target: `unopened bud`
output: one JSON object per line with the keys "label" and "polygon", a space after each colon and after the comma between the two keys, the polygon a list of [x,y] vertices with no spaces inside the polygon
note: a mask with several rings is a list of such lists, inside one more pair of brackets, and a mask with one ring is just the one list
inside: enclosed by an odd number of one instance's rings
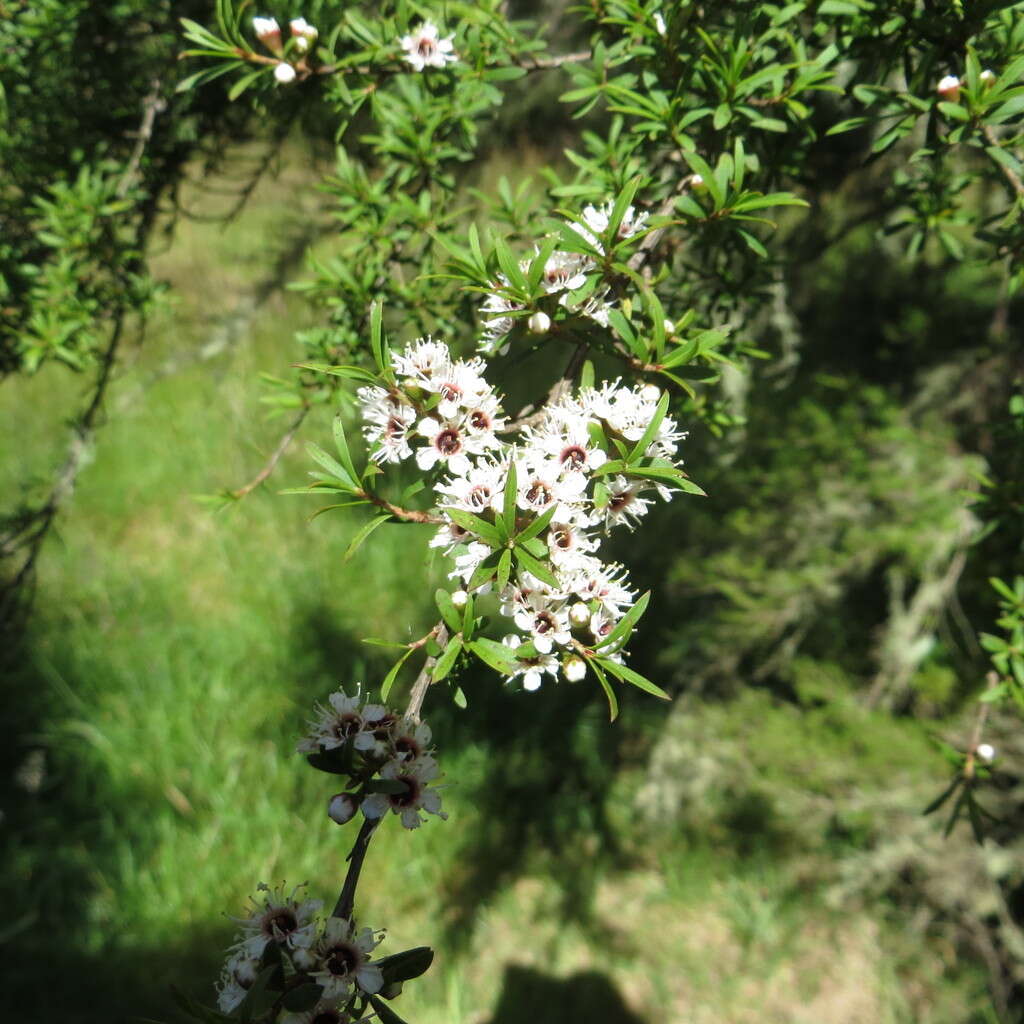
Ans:
{"label": "unopened bud", "polygon": [[570,682],[577,682],[581,680],[585,677],[587,669],[586,664],[583,659],[575,655],[571,655],[564,660],[562,666],[562,671],[565,678]]}
{"label": "unopened bud", "polygon": [[958,77],[951,75],[947,75],[940,80],[937,86],[937,93],[944,99],[954,102],[958,99],[961,86],[961,82]]}
{"label": "unopened bud", "polygon": [[528,320],[528,327],[531,332],[539,334],[547,333],[551,325],[550,317],[542,311],[537,311],[530,316]]}
{"label": "unopened bud", "polygon": [[293,66],[285,62],[281,62],[275,67],[274,76],[277,82],[281,84],[291,84],[296,78],[296,72]]}
{"label": "unopened bud", "polygon": [[650,402],[655,402],[659,400],[661,396],[661,391],[656,385],[648,384],[641,389],[640,396],[643,400]]}
{"label": "unopened bud", "polygon": [[275,18],[253,17],[252,23],[257,39],[275,53],[281,53],[281,29]]}
{"label": "unopened bud", "polygon": [[468,595],[466,591],[463,590],[459,590],[452,593],[451,597],[453,605],[460,610],[465,607],[468,601]]}
{"label": "unopened bud", "polygon": [[342,792],[335,795],[329,800],[328,813],[329,817],[339,825],[343,825],[350,821],[356,813],[357,806],[352,794]]}
{"label": "unopened bud", "polygon": [[570,609],[569,615],[572,625],[576,627],[584,627],[589,625],[591,614],[590,610],[587,605],[581,602],[576,602]]}
{"label": "unopened bud", "polygon": [[983,69],[979,75],[979,79],[982,84],[987,87],[992,85],[996,80],[996,76],[994,72],[989,69]]}
{"label": "unopened bud", "polygon": [[658,33],[662,36],[666,36],[666,24],[662,15],[660,12],[655,12],[653,16],[654,25]]}
{"label": "unopened bud", "polygon": [[996,755],[996,750],[991,744],[983,743],[976,748],[976,753],[979,759],[989,763],[993,761]]}
{"label": "unopened bud", "polygon": [[666,334],[672,335],[675,331],[675,325],[673,321],[667,318],[665,318],[663,322],[664,329]]}
{"label": "unopened bud", "polygon": [[403,990],[403,982],[393,982],[381,988],[379,995],[386,999],[392,1000],[401,994]]}
{"label": "unopened bud", "polygon": [[692,188],[699,189],[704,186],[704,178],[698,173],[693,173],[690,177],[690,183]]}
{"label": "unopened bud", "polygon": [[290,26],[291,33],[295,41],[295,45],[298,50],[303,53],[307,52],[318,36],[318,30],[307,22],[304,18],[291,19]]}
{"label": "unopened bud", "polygon": [[248,958],[235,962],[232,967],[232,972],[235,980],[245,989],[250,988],[255,982],[260,972],[260,961],[256,958]]}

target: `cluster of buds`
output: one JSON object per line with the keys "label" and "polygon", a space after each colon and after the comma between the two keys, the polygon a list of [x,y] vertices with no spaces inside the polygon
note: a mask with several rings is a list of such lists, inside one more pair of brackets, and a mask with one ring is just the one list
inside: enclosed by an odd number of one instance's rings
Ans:
{"label": "cluster of buds", "polygon": [[[353,921],[344,918],[320,916],[322,900],[299,898],[300,885],[287,897],[281,887],[273,890],[261,884],[248,917],[235,920],[240,930],[228,953],[217,988],[219,1009],[225,1014],[237,1010],[263,974],[267,975],[261,986],[272,992],[295,992],[305,999],[300,1012],[285,1013],[278,1019],[285,1024],[314,1021],[354,1022],[361,1019],[369,997],[381,991],[385,983],[385,961],[374,963],[369,958],[384,935],[369,928],[358,929]],[[288,997],[283,995],[284,1006],[288,1007]]]}
{"label": "cluster of buds", "polygon": [[587,669],[581,654],[594,653],[621,665],[622,631],[615,628],[637,602],[622,565],[604,562],[595,554],[604,535],[620,525],[633,529],[657,497],[667,500],[683,478],[677,458],[678,442],[685,436],[666,414],[667,397],[654,385],[627,387],[617,380],[561,396],[527,424],[508,423],[498,397],[484,378],[482,359],[454,360],[445,345],[426,338],[391,356],[392,385],[359,389],[366,434],[373,460],[385,464],[413,458],[421,469],[445,471],[433,483],[436,516],[443,523],[431,543],[454,560],[449,578],[457,581],[461,600],[496,589],[502,612],[518,630],[504,637],[507,679],[521,678],[526,689],[538,689],[544,674],[578,681]]}
{"label": "cluster of buds", "polygon": [[288,59],[290,52],[298,55],[300,59],[309,51],[318,38],[318,29],[301,17],[289,21],[290,38],[288,44],[284,43],[280,25],[275,18],[257,16],[252,19],[253,29],[259,41],[279,59],[274,69],[275,80],[281,84],[289,84],[295,81],[298,76],[295,63]]}
{"label": "cluster of buds", "polygon": [[[607,328],[612,307],[607,291],[590,295],[575,303],[572,293],[585,285],[588,274],[595,270],[597,265],[593,256],[583,253],[554,250],[545,262],[541,278],[544,293],[557,296],[560,306]],[[515,318],[509,315],[524,308],[508,295],[509,279],[500,273],[493,289],[478,310],[485,327],[478,346],[484,354],[505,353],[508,349],[507,336],[515,324]],[[614,204],[609,202],[600,208],[589,205],[583,209],[579,222],[569,222],[572,229],[601,257],[605,252],[602,238],[608,230]],[[631,237],[644,228],[648,218],[647,213],[639,213],[631,205],[625,211],[616,229],[616,238],[621,240]],[[545,333],[550,327],[550,317],[543,311],[537,311],[528,318],[529,329],[535,333]],[[531,265],[530,259],[520,262],[520,269],[526,271]]]}
{"label": "cluster of buds", "polygon": [[340,690],[330,695],[327,705],[316,705],[317,716],[310,724],[310,731],[298,744],[298,751],[307,754],[312,765],[329,773],[349,776],[349,782],[345,790],[329,798],[328,814],[337,824],[346,824],[360,810],[367,819],[380,820],[391,810],[407,829],[416,829],[422,822],[421,811],[445,818],[439,792],[431,785],[440,773],[431,745],[431,732],[426,723],[401,717],[382,705],[370,703]]}

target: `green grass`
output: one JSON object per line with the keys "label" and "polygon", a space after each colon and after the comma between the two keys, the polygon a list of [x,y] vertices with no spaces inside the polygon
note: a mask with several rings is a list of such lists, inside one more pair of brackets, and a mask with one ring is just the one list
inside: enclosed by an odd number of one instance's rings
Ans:
{"label": "green grass", "polygon": [[[308,881],[312,892],[332,901],[355,826],[341,832],[323,813],[333,785],[292,751],[312,703],[337,686],[378,679],[388,662],[360,636],[414,637],[430,624],[429,583],[439,570],[424,556],[422,529],[386,526],[346,565],[342,555],[360,517],[333,513],[309,523],[315,500],[274,494],[303,482],[310,464],[296,443],[267,486],[219,514],[195,498],[250,479],[285,428],[258,403],[258,372],[282,373],[295,354],[290,334],[313,316],[298,298],[279,289],[251,315],[244,305],[301,219],[290,204],[311,179],[295,153],[280,183],[265,182],[240,220],[225,230],[183,220],[157,268],[173,284],[173,305],[156,318],[145,347],[117,381],[95,455],[43,555],[26,658],[10,680],[14,761],[22,781],[7,789],[6,940],[12,998],[24,1020],[109,1021],[140,1015],[170,1018],[169,984],[208,999],[231,924],[258,882]],[[966,1019],[984,1001],[982,975],[969,965],[944,965],[926,938],[907,930],[915,909],[843,884],[886,827],[913,831],[940,769],[918,728],[838,702],[806,712],[753,691],[730,703],[663,708],[637,694],[615,728],[605,723],[601,696],[580,686],[534,696],[501,694],[496,680],[481,674],[466,681],[471,709],[457,713],[431,693],[426,715],[436,726],[450,818],[409,835],[390,822],[371,848],[359,901],[362,922],[389,929],[385,951],[429,943],[439,950],[435,967],[396,1004],[412,1024],[547,1022],[576,1018],[607,1024],[650,1022],[946,1022]],[[29,381],[8,382],[0,393],[0,413],[21,435],[0,466],[0,486],[11,496],[27,480],[40,489],[61,453],[63,413],[80,401],[81,384],[56,367]],[[330,414],[324,409],[308,423],[303,436],[326,444]],[[235,311],[244,327],[233,345],[223,341],[223,318]],[[26,768],[41,750],[45,773],[26,785]],[[217,336],[222,346],[212,358],[195,358]]]}

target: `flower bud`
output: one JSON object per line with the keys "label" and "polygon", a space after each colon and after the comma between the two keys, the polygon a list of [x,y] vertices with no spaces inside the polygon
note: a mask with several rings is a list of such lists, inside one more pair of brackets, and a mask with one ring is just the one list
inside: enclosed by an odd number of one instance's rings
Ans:
{"label": "flower bud", "polygon": [[940,80],[937,86],[937,92],[942,98],[951,102],[956,102],[959,96],[961,85],[960,79],[957,76],[947,75]]}
{"label": "flower bud", "polygon": [[666,24],[664,18],[660,12],[655,12],[653,16],[653,21],[657,32],[664,37],[666,34]]}
{"label": "flower bud", "polygon": [[591,614],[590,610],[587,605],[581,602],[577,602],[570,608],[569,615],[572,626],[581,628],[589,625]]}
{"label": "flower bud", "polygon": [[453,605],[458,609],[463,609],[466,605],[468,601],[468,595],[466,591],[462,590],[459,590],[452,593],[451,597]]}
{"label": "flower bud", "polygon": [[673,321],[669,318],[665,318],[663,322],[664,329],[666,334],[670,335],[674,334],[675,330],[675,325]]}
{"label": "flower bud", "polygon": [[291,34],[294,39],[296,48],[299,52],[303,53],[307,52],[318,36],[318,30],[307,22],[304,18],[291,19],[290,26]]}
{"label": "flower bud", "polygon": [[235,981],[245,989],[250,988],[256,981],[261,969],[259,959],[255,958],[240,959],[233,964],[232,971]]}
{"label": "flower bud", "polygon": [[985,743],[977,745],[976,752],[979,759],[990,764],[996,756],[996,750],[991,744]]}
{"label": "flower bud", "polygon": [[281,41],[281,29],[275,18],[253,17],[252,24],[255,33],[260,42],[275,53],[280,53],[282,48]]}
{"label": "flower bud", "polygon": [[996,76],[994,72],[989,69],[985,69],[980,72],[979,81],[986,87],[991,86],[996,80]]}
{"label": "flower bud", "polygon": [[355,815],[357,808],[354,798],[351,794],[343,792],[335,795],[330,799],[328,807],[328,816],[339,825],[345,825]]}
{"label": "flower bud", "polygon": [[274,76],[277,82],[281,84],[289,84],[295,81],[296,77],[296,72],[293,66],[285,62],[281,62],[275,67]]}
{"label": "flower bud", "polygon": [[690,177],[690,183],[692,188],[699,189],[704,187],[704,181],[703,176],[697,173],[693,173]]}
{"label": "flower bud", "polygon": [[583,659],[575,655],[571,655],[562,662],[562,671],[565,678],[570,682],[576,682],[580,681],[585,677],[587,669],[586,664]]}
{"label": "flower bud", "polygon": [[403,992],[403,982],[396,981],[387,985],[380,990],[379,995],[386,999],[390,1000],[395,998]]}
{"label": "flower bud", "polygon": [[547,333],[551,325],[550,317],[542,311],[537,311],[530,316],[528,320],[528,327],[531,332],[539,334]]}

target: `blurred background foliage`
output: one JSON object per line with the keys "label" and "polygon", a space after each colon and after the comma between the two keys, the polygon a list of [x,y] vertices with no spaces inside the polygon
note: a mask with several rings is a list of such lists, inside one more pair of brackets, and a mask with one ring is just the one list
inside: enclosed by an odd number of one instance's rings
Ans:
{"label": "blurred background foliage", "polygon": [[[984,844],[921,813],[948,775],[939,741],[965,748],[988,660],[975,639],[999,614],[988,577],[1021,571],[1021,431],[1010,402],[1022,386],[1021,299],[988,258],[963,258],[935,237],[908,259],[906,238],[885,229],[905,151],[870,158],[871,137],[856,132],[817,140],[800,172],[812,209],[782,219],[775,274],[749,333],[768,357],[723,375],[724,430],[694,422],[686,464],[710,496],[659,508],[648,528],[618,542],[638,584],[656,591],[634,648],[637,665],[675,695],[670,709],[631,692],[615,725],[587,684],[511,695],[484,672],[463,681],[470,709],[427,703],[449,787],[450,819],[411,835],[384,830],[371,853],[362,917],[390,925],[389,948],[430,943],[438,963],[396,1007],[415,1024],[734,1022],[1012,1022],[1024,1019],[1024,742],[1012,713],[994,713],[985,733],[999,755],[981,799],[997,818]],[[305,881],[326,897],[336,885],[345,846],[323,813],[331,782],[306,770],[292,750],[311,703],[335,687],[378,678],[388,663],[361,635],[420,636],[432,617],[421,528],[390,527],[345,567],[341,557],[359,522],[327,517],[309,524],[306,500],[273,493],[305,480],[307,459],[287,450],[270,483],[218,516],[195,497],[245,482],[281,438],[282,420],[267,418],[254,382],[260,372],[281,376],[296,358],[295,332],[321,330],[319,314],[301,295],[307,247],[320,262],[350,251],[351,238],[335,238],[332,196],[315,188],[333,162],[328,119],[286,97],[270,124],[243,117],[216,86],[174,97],[177,16],[209,17],[208,3],[7,3],[0,35],[9,118],[0,136],[4,338],[0,417],[5,429],[0,487],[12,508],[47,496],[71,434],[84,439],[73,470],[74,503],[54,506],[35,567],[34,606],[3,641],[8,741],[0,754],[4,999],[24,1021],[170,1019],[172,983],[209,1001],[221,951],[255,882]],[[578,129],[543,79],[488,123],[476,186],[537,175]],[[16,214],[57,187],[78,189],[94,227],[95,203],[124,203],[99,219],[118,261],[68,269],[52,254],[67,249]],[[131,286],[133,332],[108,383],[102,369],[110,300]],[[77,326],[40,320],[68,272],[96,283]],[[161,102],[152,154],[120,194],[149,95]],[[22,375],[26,352],[50,346],[37,374]],[[311,436],[328,434],[330,409],[311,410]],[[99,379],[104,416],[82,420]],[[27,195],[25,168],[52,168]],[[559,16],[554,3],[524,13]]]}

